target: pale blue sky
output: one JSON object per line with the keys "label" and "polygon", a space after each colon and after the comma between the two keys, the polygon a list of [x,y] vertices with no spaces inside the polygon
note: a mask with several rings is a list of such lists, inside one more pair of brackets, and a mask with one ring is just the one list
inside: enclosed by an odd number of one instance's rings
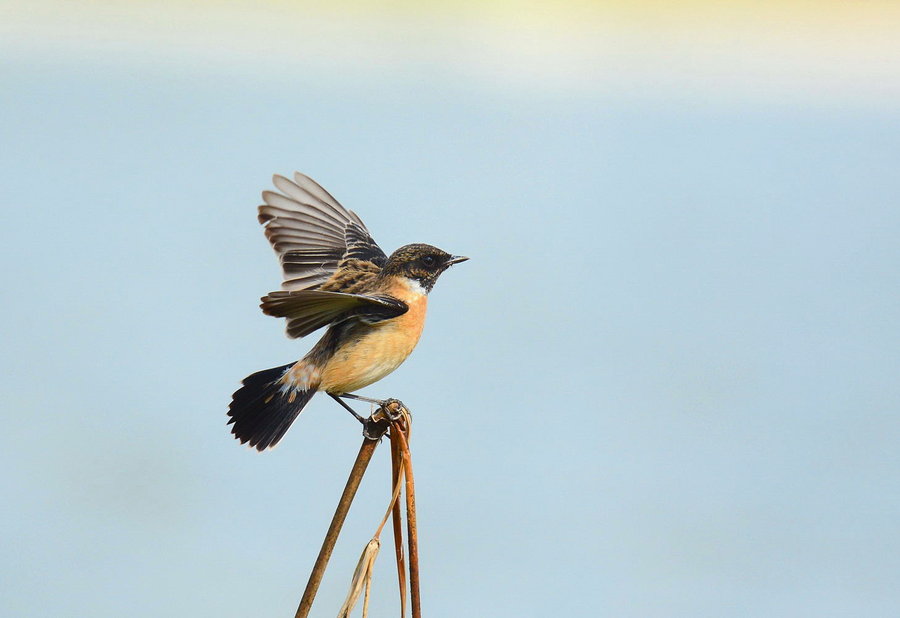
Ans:
{"label": "pale blue sky", "polygon": [[[408,242],[428,242],[473,259],[444,275],[432,294],[426,334],[408,363],[364,394],[401,397],[413,411],[425,609],[428,616],[889,616],[900,606],[900,289],[899,126],[894,83],[868,90],[839,84],[831,96],[805,96],[804,86],[773,81],[770,91],[714,96],[696,84],[679,89],[678,64],[657,97],[650,74],[630,74],[631,91],[543,82],[553,61],[512,85],[475,77],[451,61],[368,65],[362,49],[332,67],[321,57],[293,58],[288,69],[259,53],[234,66],[199,54],[114,54],[99,44],[96,49],[11,47],[0,70],[0,183],[3,269],[2,466],[0,613],[11,616],[267,616],[293,613],[360,439],[358,426],[329,399],[316,397],[276,450],[259,455],[232,441],[224,422],[230,395],[247,373],[295,360],[314,342],[286,340],[281,323],[258,312],[258,297],[280,284],[277,264],[254,217],[272,174],[302,170],[360,215],[386,252]],[[377,454],[334,557],[313,614],[334,615],[359,554],[386,506],[389,473],[385,447]],[[389,551],[380,557],[372,613],[394,616],[396,601]],[[396,52],[414,58],[424,36]]]}

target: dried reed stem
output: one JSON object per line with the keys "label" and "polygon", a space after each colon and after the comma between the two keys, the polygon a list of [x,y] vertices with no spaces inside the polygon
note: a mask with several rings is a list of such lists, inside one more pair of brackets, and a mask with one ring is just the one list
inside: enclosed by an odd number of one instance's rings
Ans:
{"label": "dried reed stem", "polygon": [[[406,614],[407,590],[407,583],[402,531],[402,517],[400,504],[398,500],[393,502],[391,511],[392,517],[392,528],[395,552],[401,608],[401,618],[405,618]],[[403,461],[399,439],[391,439],[392,486],[397,487],[403,468]]]}
{"label": "dried reed stem", "polygon": [[350,474],[317,558],[298,608],[295,614],[295,618],[306,618],[309,613],[329,560],[353,499],[376,448],[378,441],[364,438]]}
{"label": "dried reed stem", "polygon": [[421,618],[421,606],[419,577],[418,543],[414,480],[410,453],[407,439],[403,430],[393,431],[393,429],[399,427],[399,423],[393,423],[391,435],[392,441],[396,439],[399,443],[403,459],[406,485],[407,528],[409,552],[409,571],[410,593],[413,618]]}

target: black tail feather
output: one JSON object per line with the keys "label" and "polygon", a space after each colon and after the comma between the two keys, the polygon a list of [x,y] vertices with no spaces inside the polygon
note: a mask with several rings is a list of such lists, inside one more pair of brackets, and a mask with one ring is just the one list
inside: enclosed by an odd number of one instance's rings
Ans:
{"label": "black tail feather", "polygon": [[257,372],[244,379],[242,388],[235,392],[228,413],[232,426],[232,433],[242,444],[246,443],[260,451],[264,450],[278,443],[296,418],[315,393],[317,389],[283,391],[279,380],[291,365],[286,365]]}

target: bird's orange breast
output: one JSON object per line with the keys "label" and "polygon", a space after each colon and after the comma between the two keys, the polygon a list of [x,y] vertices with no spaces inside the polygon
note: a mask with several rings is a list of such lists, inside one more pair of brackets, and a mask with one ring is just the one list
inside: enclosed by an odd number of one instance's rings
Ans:
{"label": "bird's orange breast", "polygon": [[335,393],[352,392],[378,381],[396,369],[409,355],[417,344],[424,326],[427,306],[427,296],[420,287],[400,278],[386,291],[392,296],[404,301],[410,309],[401,316],[373,324],[364,335],[339,347],[325,365],[321,374],[320,389]]}

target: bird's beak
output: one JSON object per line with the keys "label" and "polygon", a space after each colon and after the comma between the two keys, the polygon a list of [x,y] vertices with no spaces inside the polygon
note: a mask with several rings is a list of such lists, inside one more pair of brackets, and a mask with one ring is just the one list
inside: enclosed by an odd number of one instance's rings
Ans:
{"label": "bird's beak", "polygon": [[468,260],[470,258],[463,256],[451,256],[450,260],[447,261],[447,266],[463,262]]}

